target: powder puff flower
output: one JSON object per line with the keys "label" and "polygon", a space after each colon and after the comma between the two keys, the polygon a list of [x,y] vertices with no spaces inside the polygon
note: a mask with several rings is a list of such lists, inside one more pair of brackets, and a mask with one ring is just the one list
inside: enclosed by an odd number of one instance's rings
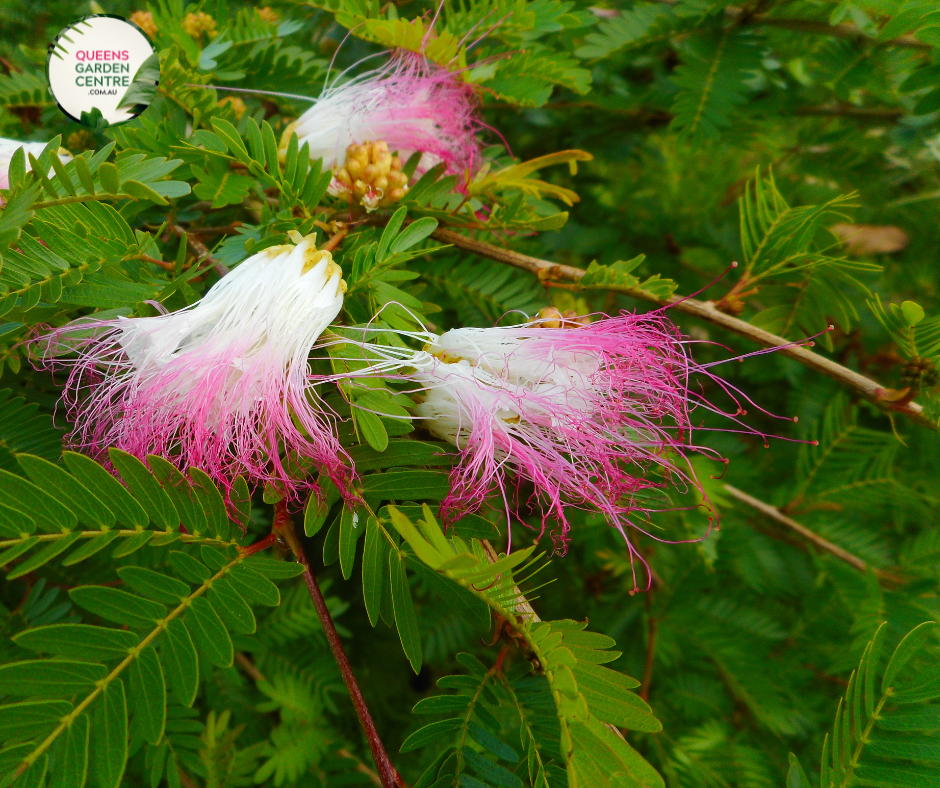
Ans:
{"label": "powder puff flower", "polygon": [[[445,523],[480,508],[491,493],[500,492],[510,515],[513,501],[541,511],[543,534],[551,519],[557,524],[551,533],[557,549],[564,551],[568,539],[570,507],[598,511],[624,536],[632,556],[645,563],[626,535],[629,527],[647,534],[643,525],[660,501],[671,510],[665,490],[697,491],[706,509],[713,509],[690,460],[695,453],[721,459],[715,452],[694,442],[692,411],[698,408],[736,420],[743,412],[740,393],[690,358],[687,341],[661,310],[642,315],[624,313],[585,324],[583,320],[548,316],[517,327],[455,329],[440,335],[416,333],[411,336],[427,345],[419,352],[371,346],[374,372],[408,383],[416,400],[415,419],[433,435],[458,447],[460,458],[451,475],[451,491],[440,508]],[[726,414],[709,404],[689,381],[693,374],[710,378],[736,402],[736,411]],[[761,434],[737,425],[736,430]]]}
{"label": "powder puff flower", "polygon": [[339,485],[347,476],[342,448],[336,438],[331,415],[322,408],[308,381],[308,355],[322,332],[340,312],[346,287],[340,270],[328,251],[317,251],[312,236],[303,239],[295,232],[296,244],[268,248],[249,258],[213,286],[199,302],[179,311],[154,317],[76,322],[44,338],[45,356],[49,368],[67,367],[70,371],[63,396],[74,426],[71,442],[94,456],[106,459],[106,448],[114,446],[140,457],[153,453],[168,457],[181,467],[198,466],[225,486],[239,473],[246,473],[253,482],[273,482],[293,494],[299,485],[284,469],[279,453],[296,453],[322,466]]}
{"label": "powder puff flower", "polygon": [[[28,158],[29,153],[38,158],[45,148],[47,143],[39,142],[22,142],[10,139],[0,138],[0,189],[9,189],[9,168],[15,151],[22,146],[27,157],[27,170],[30,166]],[[60,156],[66,160],[71,158],[70,154],[60,149]]]}
{"label": "powder puff flower", "polygon": [[284,151],[292,132],[296,131],[301,147],[306,141],[312,159],[323,158],[326,167],[338,170],[343,165],[349,146],[374,141],[385,141],[388,150],[405,162],[415,151],[422,154],[417,171],[422,172],[443,161],[450,173],[461,173],[478,167],[480,152],[474,135],[480,125],[474,114],[473,88],[446,70],[413,53],[401,51],[382,67],[359,76],[341,85],[328,88],[300,118],[286,128],[281,144]]}

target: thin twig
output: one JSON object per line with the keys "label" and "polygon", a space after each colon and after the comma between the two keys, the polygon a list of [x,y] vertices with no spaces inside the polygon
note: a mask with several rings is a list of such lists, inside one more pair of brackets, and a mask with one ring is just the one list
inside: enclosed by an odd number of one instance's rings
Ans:
{"label": "thin twig", "polygon": [[657,628],[657,619],[652,615],[653,591],[649,590],[645,597],[645,602],[647,613],[647,647],[643,679],[642,680],[639,695],[644,701],[648,701],[655,657],[655,652]]}
{"label": "thin twig", "polygon": [[293,522],[282,501],[275,507],[274,532],[284,539],[304,569],[304,578],[334,657],[339,667],[368,743],[383,788],[401,788],[405,783],[391,762],[360,690],[317,581],[305,552],[295,533]]}
{"label": "thin twig", "polygon": [[258,669],[252,661],[244,653],[236,653],[234,658],[236,662],[253,681],[258,682],[267,682],[266,678]]}
{"label": "thin twig", "polygon": [[776,507],[766,503],[728,484],[724,484],[724,490],[735,499],[746,504],[770,518],[794,531],[817,547],[864,573],[871,569],[878,578],[896,584],[901,584],[906,581],[903,577],[872,567],[860,558],[827,540],[785,514]]}
{"label": "thin twig", "polygon": [[356,771],[366,775],[370,782],[378,788],[382,788],[382,782],[378,774],[369,768],[352,753],[344,748],[340,748],[336,753],[338,756],[355,761],[355,766],[353,767]]}
{"label": "thin twig", "polygon": [[197,257],[196,263],[206,260],[212,264],[215,271],[221,277],[226,275],[230,272],[229,268],[215,259],[211,254],[207,246],[194,233],[188,232],[171,221],[168,228],[179,237],[186,236],[188,245],[193,249]]}
{"label": "thin twig", "polygon": [[195,780],[191,777],[179,766],[178,771],[181,786],[182,784],[183,788],[199,788],[199,787]]}
{"label": "thin twig", "polygon": [[[917,423],[935,430],[937,426],[925,415],[921,406],[914,402],[898,405],[885,400],[886,387],[836,362],[785,339],[718,310],[712,303],[673,295],[661,299],[640,288],[605,285],[602,289],[618,292],[635,298],[669,307],[678,311],[704,320],[769,347],[779,347],[781,353],[853,389],[859,394],[887,412],[903,414]],[[560,281],[578,284],[585,274],[585,270],[533,257],[470,238],[452,230],[440,228],[431,233],[433,238],[488,258],[511,265],[534,274],[542,283],[549,284]]]}

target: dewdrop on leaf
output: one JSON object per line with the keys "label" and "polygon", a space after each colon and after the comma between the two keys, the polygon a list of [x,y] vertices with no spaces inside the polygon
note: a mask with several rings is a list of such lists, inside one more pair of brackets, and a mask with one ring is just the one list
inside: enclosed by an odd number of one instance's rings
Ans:
{"label": "dewdrop on leaf", "polygon": [[253,482],[274,484],[291,496],[300,486],[285,470],[280,455],[296,453],[323,467],[338,485],[348,476],[346,458],[335,434],[332,414],[323,407],[309,383],[308,356],[316,341],[341,310],[346,287],[340,270],[328,251],[317,251],[311,235],[305,239],[294,233],[295,244],[268,248],[250,257],[213,286],[199,302],[175,312],[154,317],[77,321],[42,338],[46,367],[70,370],[63,397],[74,429],[70,437],[74,446],[102,460],[112,445],[141,458],[153,452],[172,460],[182,468],[196,465],[224,486],[243,473]]}

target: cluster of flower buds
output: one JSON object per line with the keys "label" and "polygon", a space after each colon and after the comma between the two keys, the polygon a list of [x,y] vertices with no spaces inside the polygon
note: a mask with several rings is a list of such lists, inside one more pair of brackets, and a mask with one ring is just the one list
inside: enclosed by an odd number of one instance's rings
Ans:
{"label": "cluster of flower buds", "polygon": [[588,315],[579,315],[574,309],[568,309],[563,312],[555,307],[546,307],[539,310],[536,320],[532,322],[538,327],[549,328],[578,328],[591,324],[591,317]]}
{"label": "cluster of flower buds", "polygon": [[330,193],[336,196],[343,194],[347,195],[351,203],[361,203],[368,213],[381,206],[389,205],[400,200],[407,191],[408,176],[402,171],[402,163],[398,156],[392,155],[387,144],[382,140],[374,142],[368,141],[361,144],[352,144],[347,147],[345,163],[336,173],[330,188]]}

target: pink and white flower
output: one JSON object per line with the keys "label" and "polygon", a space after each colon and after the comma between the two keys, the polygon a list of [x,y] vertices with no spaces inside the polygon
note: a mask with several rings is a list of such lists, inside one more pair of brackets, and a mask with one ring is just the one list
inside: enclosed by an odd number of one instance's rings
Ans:
{"label": "pink and white flower", "polygon": [[111,445],[140,457],[153,453],[169,458],[181,467],[198,466],[224,485],[242,472],[255,482],[271,482],[293,495],[300,485],[285,468],[280,454],[298,454],[324,468],[337,483],[348,477],[344,453],[335,434],[332,415],[322,406],[309,381],[308,356],[316,341],[342,308],[345,283],[329,251],[317,251],[313,239],[295,234],[296,244],[268,248],[252,256],[214,285],[199,302],[176,312],[153,317],[78,321],[42,338],[48,367],[70,369],[63,399],[74,427],[70,440],[78,447],[104,460]]}
{"label": "pink and white flower", "polygon": [[381,140],[404,162],[416,151],[422,154],[417,171],[422,172],[442,162],[446,164],[448,172],[459,174],[479,167],[480,151],[475,135],[481,126],[475,115],[473,88],[445,69],[427,61],[423,56],[401,50],[383,67],[359,76],[339,86],[327,88],[312,106],[285,130],[285,141],[295,130],[301,145],[308,142],[311,159],[322,158],[326,167],[336,170],[343,165],[349,145]]}
{"label": "pink and white flower", "polygon": [[[598,511],[624,536],[632,557],[646,563],[629,539],[628,528],[650,535],[645,526],[652,512],[675,508],[666,494],[668,490],[696,491],[712,525],[716,514],[690,460],[699,453],[721,461],[716,452],[696,442],[695,410],[715,413],[733,421],[732,430],[764,436],[738,422],[747,398],[691,358],[688,341],[660,310],[644,315],[624,313],[588,324],[545,317],[517,327],[455,329],[440,335],[416,333],[410,337],[427,344],[421,352],[369,345],[375,362],[371,371],[404,382],[416,398],[415,420],[435,436],[458,447],[460,458],[451,475],[451,491],[440,508],[445,523],[480,508],[494,491],[501,495],[508,516],[529,510],[540,512],[542,533],[551,527],[556,549],[564,551],[568,541],[570,508]],[[693,375],[710,379],[733,400],[734,412],[726,413],[710,404],[691,381]]]}

